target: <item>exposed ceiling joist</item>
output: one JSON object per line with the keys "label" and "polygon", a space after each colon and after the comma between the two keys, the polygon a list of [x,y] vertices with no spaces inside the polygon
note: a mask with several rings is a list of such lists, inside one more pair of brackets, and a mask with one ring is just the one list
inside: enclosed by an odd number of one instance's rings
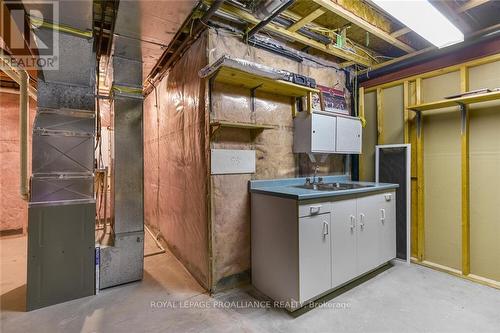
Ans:
{"label": "exposed ceiling joist", "polygon": [[399,37],[408,33],[412,31],[411,29],[407,27],[403,27],[403,28],[397,30],[391,33],[390,35],[395,38]]}
{"label": "exposed ceiling joist", "polygon": [[319,8],[317,9],[306,16],[302,18],[292,25],[287,29],[289,31],[294,32],[301,28],[325,13],[326,12],[323,8]]}
{"label": "exposed ceiling joist", "polygon": [[[350,42],[356,47],[354,48],[360,49],[364,52],[369,54],[375,57],[378,53],[369,48],[362,45],[354,41],[350,40]],[[296,22],[300,21],[303,17],[289,10],[285,10],[281,15]],[[318,30],[322,31],[333,30],[317,23],[311,21],[311,22],[307,24],[308,29],[309,27],[313,30]]]}
{"label": "exposed ceiling joist", "polygon": [[[264,27],[264,29],[308,46],[321,51],[349,61],[353,61],[358,64],[365,66],[371,66],[372,60],[350,51],[339,48],[333,45],[326,45],[324,44],[302,35],[296,32],[289,31],[285,28],[274,24],[271,22]],[[262,21],[249,13],[237,7],[228,4],[224,4],[218,9],[228,14],[239,17],[248,23],[255,25]]]}
{"label": "exposed ceiling joist", "polygon": [[456,11],[457,13],[461,13],[469,10],[484,4],[489,2],[491,0],[471,0],[469,1],[463,5],[457,8]]}
{"label": "exposed ceiling joist", "polygon": [[[388,33],[380,28],[366,21],[352,12],[336,3],[330,0],[312,0],[316,3],[335,14],[340,16],[365,30],[374,35],[382,39],[400,49],[408,53],[412,53],[416,51],[414,48],[392,36]],[[360,4],[356,4],[359,6]]]}

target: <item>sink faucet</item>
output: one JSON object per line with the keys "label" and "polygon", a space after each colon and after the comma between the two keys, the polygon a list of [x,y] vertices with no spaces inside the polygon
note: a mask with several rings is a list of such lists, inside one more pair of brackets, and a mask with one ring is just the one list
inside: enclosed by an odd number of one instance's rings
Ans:
{"label": "sink faucet", "polygon": [[317,175],[318,170],[319,172],[319,167],[316,163],[314,166],[314,172],[312,180],[312,183],[313,185],[322,182],[322,177],[320,177],[319,176],[318,181],[316,181]]}

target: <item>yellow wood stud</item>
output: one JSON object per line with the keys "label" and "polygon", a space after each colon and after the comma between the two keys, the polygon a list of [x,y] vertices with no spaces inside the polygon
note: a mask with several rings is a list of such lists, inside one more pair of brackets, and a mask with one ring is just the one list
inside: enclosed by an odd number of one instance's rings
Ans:
{"label": "yellow wood stud", "polygon": [[313,97],[312,92],[309,92],[307,95],[307,112],[310,114],[312,114],[313,110]]}
{"label": "yellow wood stud", "polygon": [[[460,107],[461,113],[461,183],[462,181],[461,188],[462,191],[461,196],[462,200],[461,209],[462,245],[462,274],[466,275],[470,274],[470,200],[469,155],[469,133],[470,117],[468,108],[465,104]],[[460,70],[460,74],[461,92],[467,92],[469,89],[469,81],[468,68],[464,65]]]}
{"label": "yellow wood stud", "polygon": [[365,105],[364,101],[365,99],[364,92],[364,88],[362,87],[359,88],[358,97],[358,116],[361,120],[363,128],[364,127],[366,126],[365,109]]}
{"label": "yellow wood stud", "polygon": [[377,127],[378,137],[377,142],[379,145],[384,143],[383,122],[383,115],[382,90],[380,87],[377,91]]}
{"label": "yellow wood stud", "polygon": [[[417,207],[418,212],[417,215],[417,257],[421,262],[425,257],[425,233],[424,188],[424,174],[423,139],[423,124],[422,113],[418,111],[416,120],[417,134]],[[416,101],[418,105],[422,102],[422,78],[417,78],[415,82],[416,96]]]}
{"label": "yellow wood stud", "polygon": [[404,114],[403,119],[404,117],[404,140],[405,144],[410,142],[409,136],[410,138],[409,131],[409,112],[408,108],[409,102],[409,83],[408,81],[404,81],[403,88],[403,95],[404,111],[403,109]]}

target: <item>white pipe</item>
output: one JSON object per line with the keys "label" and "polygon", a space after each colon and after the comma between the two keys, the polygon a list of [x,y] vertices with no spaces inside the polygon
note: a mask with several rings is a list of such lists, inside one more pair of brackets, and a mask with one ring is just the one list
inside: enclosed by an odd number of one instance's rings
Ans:
{"label": "white pipe", "polygon": [[[9,61],[8,56],[3,54],[0,54],[0,59],[1,59],[3,63],[0,69],[19,85],[20,85],[21,75],[20,77],[20,72],[24,72],[27,74],[25,70],[18,67],[13,64],[16,62],[13,62]],[[28,90],[29,96],[35,100],[36,102],[37,98],[37,91],[33,86],[29,85],[28,86]]]}
{"label": "white pipe", "polygon": [[[5,55],[1,55],[1,59],[3,60],[4,66],[2,66],[2,70],[20,85],[19,93],[20,97],[19,115],[20,159],[20,194],[23,199],[27,201],[29,192],[28,177],[28,130],[29,108],[29,75],[25,70],[17,67],[13,67],[12,63],[8,61]],[[7,65],[10,68],[6,68]]]}
{"label": "white pipe", "polygon": [[28,126],[29,111],[28,82],[28,76],[25,71],[21,71],[20,74],[21,77],[20,90],[19,129],[20,133],[20,191],[21,197],[25,200],[27,200],[29,191],[28,184]]}

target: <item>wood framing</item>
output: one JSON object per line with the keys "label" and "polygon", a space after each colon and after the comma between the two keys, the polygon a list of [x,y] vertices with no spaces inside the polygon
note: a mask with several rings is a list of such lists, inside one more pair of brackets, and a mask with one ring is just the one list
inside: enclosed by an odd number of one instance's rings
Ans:
{"label": "wood framing", "polygon": [[352,12],[338,4],[330,0],[312,0],[316,3],[335,14],[336,14],[358,26],[370,33],[380,38],[398,48],[408,53],[412,53],[416,51],[414,48],[392,36],[391,34],[385,31],[379,27],[372,24],[368,22],[361,17]]}
{"label": "wood framing", "polygon": [[286,29],[291,32],[295,32],[296,31],[304,26],[317,18],[322,15],[327,11],[323,10],[325,9],[319,8],[314,11],[310,13],[306,16],[302,18]]}
{"label": "wood framing", "polygon": [[[264,28],[264,29],[301,43],[308,46],[321,51],[349,61],[353,61],[364,66],[369,66],[372,64],[372,60],[368,58],[334,46],[321,43],[295,32],[288,31],[286,28],[276,25],[272,23],[268,23]],[[236,16],[249,23],[255,25],[261,21],[249,13],[243,10],[228,4],[223,4],[220,8],[221,11]]]}
{"label": "wood framing", "polygon": [[[399,84],[406,80],[413,80],[418,77],[427,78],[459,70],[462,65],[469,67],[477,66],[488,63],[500,60],[500,54],[498,51],[500,47],[500,39],[492,39],[478,45],[472,46],[462,50],[460,53],[446,54],[439,58],[435,58],[427,62],[421,63],[390,74],[381,76],[361,83],[368,91],[374,90],[378,87],[384,88],[394,86]],[[402,57],[377,65],[372,66],[371,70],[377,69],[385,66],[391,63],[397,63],[404,57],[409,58],[413,56],[409,54]],[[367,71],[359,71],[357,75],[362,74]]]}
{"label": "wood framing", "polygon": [[[410,76],[389,82],[381,84],[368,87],[365,87],[365,92],[369,92],[374,91],[379,88],[384,88],[382,89],[393,87],[402,84],[405,80],[412,81],[418,78],[424,79],[433,77],[452,72],[459,71],[462,66],[471,67],[479,66],[485,64],[497,61],[500,61],[500,53],[492,54],[492,55],[481,58],[468,61],[463,63],[445,67],[422,73]],[[420,102],[415,104],[421,104]]]}
{"label": "wood framing", "polygon": [[415,258],[411,258],[411,262],[417,264],[430,268],[434,269],[460,277],[464,278],[468,280],[488,286],[493,288],[500,289],[500,283],[494,280],[489,279],[475,275],[471,274],[467,275],[462,275],[462,272],[453,268],[428,261],[424,260],[425,261],[419,261]]}
{"label": "wood framing", "polygon": [[360,118],[362,122],[362,126],[365,127],[366,125],[365,111],[364,94],[364,88],[362,87],[360,87],[358,93],[358,115]]}
{"label": "wood framing", "polygon": [[403,27],[403,28],[397,30],[391,33],[390,35],[395,38],[399,37],[408,33],[412,31],[411,29],[407,27]]}
{"label": "wood framing", "polygon": [[[424,203],[424,186],[423,141],[423,121],[421,112],[417,112],[416,118],[417,142],[417,243],[418,241],[417,250],[417,257],[419,261],[424,260],[425,254],[425,244],[424,239],[425,235],[424,228],[425,218]],[[422,100],[422,78],[417,78],[415,82],[416,86],[416,101],[418,105]]]}
{"label": "wood framing", "polygon": [[403,127],[404,133],[404,143],[409,143],[410,141],[409,126],[409,112],[408,108],[409,102],[409,83],[408,81],[404,81],[403,88],[403,102],[404,106],[403,115],[404,123]]}
{"label": "wood framing", "polygon": [[456,10],[457,13],[461,13],[479,6],[489,2],[491,0],[469,0],[469,1],[457,9]]}
{"label": "wood framing", "polygon": [[[412,262],[436,269],[479,283],[500,289],[500,282],[471,273],[470,256],[471,237],[470,232],[470,193],[469,110],[462,114],[461,148],[460,166],[461,170],[460,181],[461,199],[460,224],[455,225],[461,230],[460,240],[461,244],[460,250],[461,259],[456,269],[430,262],[426,259],[425,248],[425,213],[424,186],[425,182],[424,167],[424,147],[423,118],[427,112],[432,113],[434,109],[440,109],[451,106],[457,106],[496,100],[500,100],[500,92],[492,92],[472,95],[450,99],[444,99],[431,102],[423,103],[422,80],[457,71],[460,75],[460,89],[463,93],[469,90],[469,70],[474,67],[500,61],[499,53],[437,69],[393,81],[365,88],[363,93],[374,92],[399,85],[409,85],[407,90],[405,86],[405,93],[404,100],[408,99],[408,105],[404,102],[409,112],[408,117],[415,119],[415,125],[412,129],[410,139],[415,138],[414,174],[412,174],[412,182],[415,187],[416,193],[413,197],[412,208],[414,212],[415,228],[412,239],[412,243],[415,248],[412,254]],[[364,167],[361,162],[360,168]]]}
{"label": "wood framing", "polygon": [[[469,132],[470,118],[468,106],[463,103],[460,108],[461,110],[461,193],[462,200],[461,205],[461,216],[462,238],[462,274],[467,276],[470,272],[470,197],[469,146]],[[469,80],[468,69],[465,65],[460,68],[460,80],[461,92],[465,92],[469,91]]]}
{"label": "wood framing", "polygon": [[383,106],[382,99],[382,89],[377,89],[377,97],[376,95],[377,103],[377,134],[378,134],[377,138],[377,142],[379,145],[384,144],[383,122],[383,113],[382,104]]}

